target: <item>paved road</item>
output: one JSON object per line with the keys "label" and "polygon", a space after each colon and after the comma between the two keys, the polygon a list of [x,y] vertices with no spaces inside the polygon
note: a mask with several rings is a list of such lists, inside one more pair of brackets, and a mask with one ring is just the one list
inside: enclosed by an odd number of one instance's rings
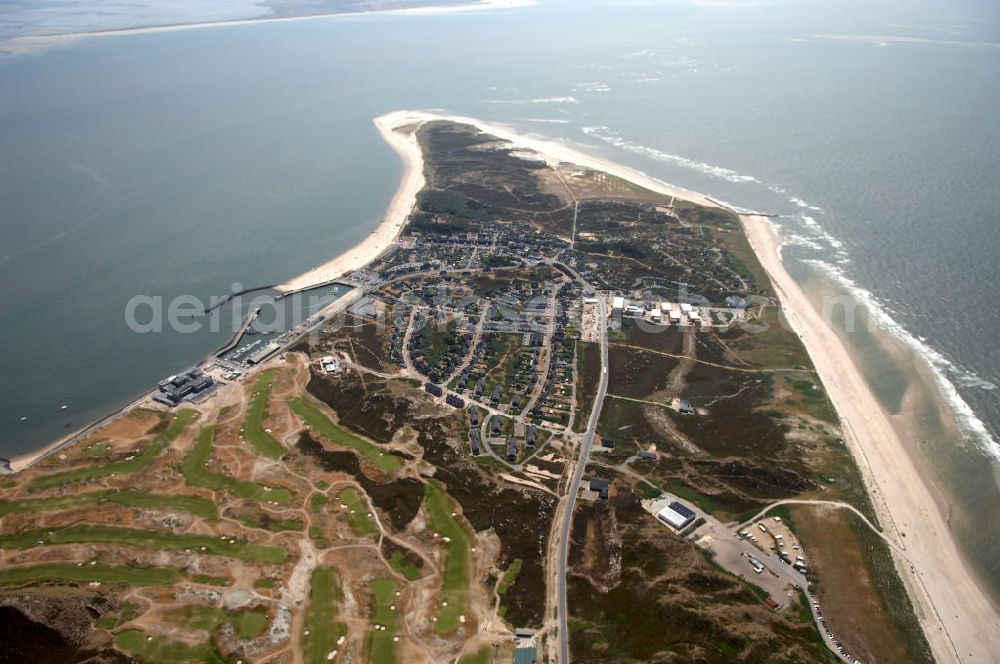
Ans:
{"label": "paved road", "polygon": [[[570,484],[567,489],[567,501],[559,539],[558,566],[558,603],[560,650],[560,663],[569,664],[567,591],[566,584],[569,540],[575,501],[593,444],[597,425],[607,389],[608,371],[607,313],[604,297],[598,297],[599,315],[602,322],[600,339],[601,349],[601,374],[587,429],[581,440],[577,464]],[[586,296],[593,296],[596,292],[582,277],[570,268],[570,270],[584,287]]]}

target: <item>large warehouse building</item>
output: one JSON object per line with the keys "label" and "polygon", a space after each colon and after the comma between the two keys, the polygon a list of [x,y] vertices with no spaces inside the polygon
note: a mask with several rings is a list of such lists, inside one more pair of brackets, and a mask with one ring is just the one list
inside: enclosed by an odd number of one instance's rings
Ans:
{"label": "large warehouse building", "polygon": [[695,519],[696,515],[690,508],[677,501],[673,501],[657,513],[657,517],[662,521],[679,531],[683,529]]}

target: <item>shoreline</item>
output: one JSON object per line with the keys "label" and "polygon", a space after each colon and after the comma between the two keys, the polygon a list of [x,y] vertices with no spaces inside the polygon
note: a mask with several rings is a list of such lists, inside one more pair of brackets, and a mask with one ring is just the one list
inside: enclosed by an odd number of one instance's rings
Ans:
{"label": "shoreline", "polygon": [[[773,283],[786,318],[804,344],[840,418],[845,437],[886,537],[905,552],[905,559],[893,551],[893,559],[937,662],[990,662],[1000,638],[1000,619],[995,605],[966,562],[948,525],[947,505],[891,417],[881,406],[843,341],[812,304],[799,284],[790,276],[780,258],[780,243],[772,223],[764,215],[738,214],[751,247]],[[381,136],[403,160],[404,173],[381,224],[360,244],[277,287],[282,293],[335,279],[374,260],[396,240],[425,183],[423,156],[414,130],[404,134],[397,129],[438,120],[466,123],[519,147],[535,151],[549,163],[569,163],[604,172],[665,195],[670,195],[710,207],[727,207],[706,196],[664,183],[641,171],[585,154],[562,143],[521,135],[506,127],[461,116],[415,111],[396,111],[373,119]],[[20,470],[79,439],[83,431],[17,457]],[[128,411],[146,396],[86,427],[88,431]]]}
{"label": "shoreline", "polygon": [[921,470],[889,414],[882,408],[840,337],[821,317],[796,281],[787,273],[778,253],[779,242],[771,222],[758,215],[740,215],[748,240],[777,290],[785,316],[806,347],[841,420],[845,439],[857,464],[885,535],[906,553],[906,562],[893,552],[897,570],[905,585],[937,662],[991,662],[995,645],[1000,642],[1000,625],[994,605],[959,550],[955,537],[948,526],[947,505],[942,503],[940,490]]}
{"label": "shoreline", "polygon": [[536,4],[538,0],[472,0],[466,3],[451,5],[430,5],[419,7],[392,9],[376,9],[367,11],[341,12],[295,16],[262,16],[251,18],[235,18],[226,20],[139,26],[37,35],[23,35],[0,42],[0,54],[19,55],[54,46],[61,43],[87,38],[137,35],[221,27],[245,26],[266,23],[278,23],[375,15],[424,15],[520,8]]}
{"label": "shoreline", "polygon": [[378,117],[373,121],[382,138],[403,159],[404,171],[400,184],[389,204],[382,221],[364,240],[345,252],[336,256],[331,260],[276,286],[275,289],[282,293],[306,289],[341,278],[347,272],[360,269],[372,262],[394,243],[405,225],[408,215],[415,204],[417,195],[425,184],[422,153],[414,132],[404,136],[395,130],[403,125],[393,123],[391,114]]}

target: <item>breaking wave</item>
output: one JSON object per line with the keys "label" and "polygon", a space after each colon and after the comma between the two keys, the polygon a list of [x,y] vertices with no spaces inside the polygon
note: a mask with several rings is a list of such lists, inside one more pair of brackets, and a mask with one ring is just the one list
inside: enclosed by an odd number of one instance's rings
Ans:
{"label": "breaking wave", "polygon": [[880,328],[895,336],[926,362],[931,368],[938,388],[952,409],[958,421],[981,450],[995,460],[1000,461],[1000,445],[991,433],[989,429],[959,392],[956,383],[964,387],[977,387],[981,389],[991,390],[997,388],[994,384],[963,368],[927,343],[926,339],[917,337],[904,328],[896,319],[891,308],[871,292],[858,284],[836,265],[820,259],[805,259],[805,263],[812,265],[841,286],[866,307]]}
{"label": "breaking wave", "polygon": [[763,184],[756,178],[749,175],[744,175],[730,169],[701,162],[654,148],[633,143],[622,137],[616,132],[605,126],[584,126],[581,131],[588,136],[598,139],[622,149],[635,153],[651,157],[655,160],[674,163],[698,172],[714,176],[735,183],[752,183]]}
{"label": "breaking wave", "polygon": [[581,128],[584,134],[630,152],[677,165],[733,183],[747,183],[760,185],[785,199],[796,211],[773,221],[780,240],[778,254],[781,259],[785,247],[800,247],[807,255],[800,260],[815,267],[846,290],[869,311],[880,329],[892,334],[926,362],[931,369],[938,389],[952,409],[959,424],[977,447],[994,460],[1000,461],[1000,445],[987,426],[960,393],[958,388],[994,390],[997,386],[973,372],[962,367],[929,344],[927,340],[913,335],[897,320],[898,314],[870,291],[861,286],[845,273],[844,268],[852,262],[843,242],[826,230],[815,216],[825,214],[824,209],[790,193],[783,186],[763,182],[759,178],[631,142],[607,126],[586,126]]}
{"label": "breaking wave", "polygon": [[530,99],[513,100],[497,99],[491,100],[487,103],[506,105],[552,104],[580,104],[581,102],[573,96],[559,96],[555,97],[549,97]]}

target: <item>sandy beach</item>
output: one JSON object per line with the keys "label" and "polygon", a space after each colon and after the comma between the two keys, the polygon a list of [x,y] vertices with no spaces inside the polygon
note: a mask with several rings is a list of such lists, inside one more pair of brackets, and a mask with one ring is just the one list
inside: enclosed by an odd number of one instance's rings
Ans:
{"label": "sandy beach", "polygon": [[798,284],[788,275],[778,255],[778,240],[772,224],[764,217],[743,215],[743,224],[752,247],[775,285],[787,319],[806,346],[842,422],[846,440],[858,464],[886,536],[906,553],[906,560],[893,556],[938,662],[996,662],[996,647],[1000,642],[1000,616],[960,554],[941,507],[887,413],[882,408],[840,338],[813,307]]}
{"label": "sandy beach", "polygon": [[122,36],[224,27],[243,26],[276,22],[294,22],[312,20],[346,18],[370,15],[429,15],[462,12],[510,9],[534,5],[537,0],[474,0],[466,4],[378,10],[360,12],[346,12],[284,17],[266,16],[243,19],[142,26],[116,29],[70,32],[42,35],[27,35],[0,42],[0,53],[19,55],[85,38]]}
{"label": "sandy beach", "polygon": [[328,262],[277,286],[277,290],[287,292],[327,283],[340,277],[348,271],[360,269],[376,258],[392,244],[405,224],[408,215],[416,200],[416,196],[425,184],[421,151],[414,132],[404,134],[393,130],[404,125],[395,121],[393,114],[374,119],[375,124],[384,140],[400,155],[404,164],[404,173],[400,186],[391,201],[382,222],[364,241]]}

